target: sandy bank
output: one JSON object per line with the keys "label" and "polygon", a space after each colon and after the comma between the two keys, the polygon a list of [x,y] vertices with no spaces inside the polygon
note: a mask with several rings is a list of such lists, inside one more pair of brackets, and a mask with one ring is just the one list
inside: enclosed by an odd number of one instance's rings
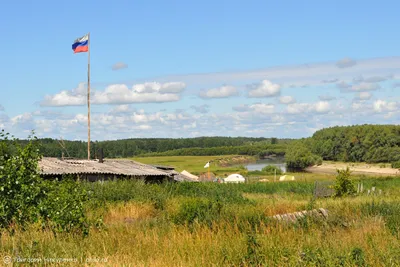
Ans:
{"label": "sandy bank", "polygon": [[315,173],[336,173],[336,169],[344,169],[347,167],[349,167],[353,174],[377,175],[382,176],[391,176],[400,175],[400,171],[397,169],[390,168],[388,163],[386,165],[387,167],[382,168],[378,165],[374,164],[358,163],[328,162],[324,162],[323,165],[310,167],[305,170]]}

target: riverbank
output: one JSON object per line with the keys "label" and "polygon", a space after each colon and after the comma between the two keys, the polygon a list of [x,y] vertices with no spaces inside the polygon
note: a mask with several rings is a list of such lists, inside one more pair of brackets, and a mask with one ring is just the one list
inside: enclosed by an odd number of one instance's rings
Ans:
{"label": "riverbank", "polygon": [[400,171],[397,169],[390,168],[390,164],[378,164],[356,163],[335,162],[329,161],[324,162],[319,166],[315,166],[307,168],[306,171],[314,173],[323,173],[332,174],[336,173],[336,169],[344,169],[349,167],[353,174],[365,175],[384,176],[393,176],[400,175]]}

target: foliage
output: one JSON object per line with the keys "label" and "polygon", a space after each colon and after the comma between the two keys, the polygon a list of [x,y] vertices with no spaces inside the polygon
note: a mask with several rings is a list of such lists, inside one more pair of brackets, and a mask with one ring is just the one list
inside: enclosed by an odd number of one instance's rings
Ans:
{"label": "foliage", "polygon": [[0,223],[0,228],[7,227],[14,223],[22,225],[27,222],[36,221],[39,215],[37,207],[41,201],[45,196],[45,192],[38,171],[38,162],[40,156],[37,144],[37,139],[33,137],[29,137],[29,143],[22,148],[15,139],[10,140],[8,134],[3,131],[0,134]]}
{"label": "foliage", "polygon": [[348,167],[345,169],[341,170],[337,170],[338,175],[337,173],[335,184],[333,186],[334,191],[335,189],[335,194],[333,194],[337,197],[340,197],[353,194],[356,192],[354,183],[351,179],[351,172],[349,168]]}
{"label": "foliage", "polygon": [[285,155],[286,163],[288,169],[297,170],[302,170],[306,168],[316,164],[316,163],[320,162],[320,157],[316,155],[311,153],[311,152],[303,140],[299,140],[299,141],[292,142],[288,147]]}
{"label": "foliage", "polygon": [[[132,157],[142,155],[148,155],[152,156],[157,155],[173,155],[223,155],[232,154],[255,155],[260,152],[266,155],[273,154],[278,154],[283,155],[285,144],[291,141],[290,139],[235,137],[200,137],[196,138],[180,138],[176,139],[168,138],[141,138],[106,141],[91,142],[91,155],[95,156],[98,149],[103,147],[104,156],[110,158],[121,158]],[[65,151],[60,145],[59,140],[47,138],[38,140],[42,143],[41,152],[44,156],[55,157],[60,157],[63,152],[65,157],[85,158],[87,143],[82,141],[62,141],[65,145]],[[20,143],[24,144],[29,141],[21,139]]]}
{"label": "foliage", "polygon": [[310,150],[314,153],[321,156],[325,160],[375,163],[384,162],[395,162],[400,160],[400,125],[358,125],[356,126],[340,126],[322,129],[314,133],[312,137],[308,139]]}
{"label": "foliage", "polygon": [[81,186],[80,182],[77,182],[69,178],[60,181],[56,180],[48,181],[44,181],[43,184],[47,191],[45,194],[46,196],[38,206],[41,216],[44,221],[44,225],[49,226],[55,233],[60,232],[74,232],[77,230],[81,231],[86,236],[89,232],[89,224],[85,215],[85,206],[89,199],[88,194],[84,187]]}
{"label": "foliage", "polygon": [[205,156],[228,155],[246,155],[257,156],[261,158],[271,155],[284,156],[285,152],[286,145],[276,144],[260,144],[256,143],[256,144],[237,146],[226,146],[206,148],[201,148],[197,147],[193,148],[188,148],[176,149],[163,152],[144,153],[140,155],[145,157],[164,156]]}
{"label": "foliage", "polygon": [[282,174],[282,170],[278,167],[274,165],[268,165],[263,168],[262,167],[262,171],[269,175],[275,175],[273,174],[280,175]]}
{"label": "foliage", "polygon": [[87,235],[88,231],[84,210],[84,204],[87,199],[87,195],[85,191],[81,189],[78,183],[71,181],[45,181],[40,176],[38,166],[38,162],[41,157],[39,150],[39,144],[36,137],[30,136],[27,143],[23,147],[15,138],[10,140],[7,133],[2,132],[0,136],[0,214],[0,228],[13,229],[12,226],[16,225],[24,227],[30,223],[41,222],[43,227],[49,227],[53,230],[59,232],[68,231],[77,231]]}
{"label": "foliage", "polygon": [[210,226],[212,225],[213,221],[216,221],[220,217],[223,206],[222,202],[216,201],[216,202],[205,199],[197,198],[190,198],[181,204],[180,208],[178,213],[172,216],[172,221],[177,224],[193,224],[194,222],[201,223],[205,223]]}
{"label": "foliage", "polygon": [[400,169],[400,161],[395,161],[397,162],[392,162],[391,167],[396,169]]}

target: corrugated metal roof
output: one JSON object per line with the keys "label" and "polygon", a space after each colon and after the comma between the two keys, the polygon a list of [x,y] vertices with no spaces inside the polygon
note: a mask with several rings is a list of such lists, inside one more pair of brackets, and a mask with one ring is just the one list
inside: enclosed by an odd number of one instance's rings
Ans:
{"label": "corrugated metal roof", "polygon": [[79,174],[109,174],[113,175],[136,176],[170,176],[172,175],[155,167],[137,162],[132,160],[120,159],[105,159],[103,163],[100,163],[96,160],[78,160],[66,159],[62,160],[57,158],[53,158],[43,157],[39,163],[40,170],[42,175],[56,175]]}

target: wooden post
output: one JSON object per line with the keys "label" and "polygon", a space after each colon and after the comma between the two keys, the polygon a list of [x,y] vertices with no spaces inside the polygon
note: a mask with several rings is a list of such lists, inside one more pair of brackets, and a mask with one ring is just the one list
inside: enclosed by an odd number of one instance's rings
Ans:
{"label": "wooden post", "polygon": [[88,115],[88,143],[87,152],[88,160],[90,160],[90,31],[88,34],[88,74],[87,93],[87,97]]}
{"label": "wooden post", "polygon": [[208,180],[210,180],[210,166],[208,166]]}

